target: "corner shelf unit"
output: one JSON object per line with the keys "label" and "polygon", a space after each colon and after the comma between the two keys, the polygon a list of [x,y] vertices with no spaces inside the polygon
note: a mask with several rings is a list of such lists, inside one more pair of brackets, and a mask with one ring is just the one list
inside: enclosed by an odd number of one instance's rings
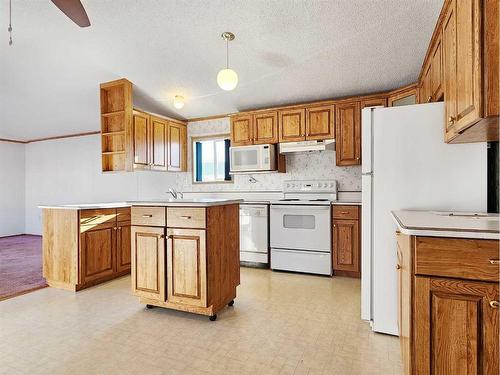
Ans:
{"label": "corner shelf unit", "polygon": [[101,124],[101,148],[102,172],[123,171],[132,171],[133,167],[132,133],[132,83],[124,78],[118,80],[100,84]]}

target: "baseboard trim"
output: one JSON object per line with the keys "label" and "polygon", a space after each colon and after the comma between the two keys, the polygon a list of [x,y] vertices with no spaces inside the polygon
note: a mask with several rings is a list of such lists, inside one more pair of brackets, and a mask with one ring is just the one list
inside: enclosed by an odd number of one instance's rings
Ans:
{"label": "baseboard trim", "polygon": [[2,238],[8,238],[15,237],[26,236],[43,237],[40,235],[35,234],[21,233],[23,234],[18,234],[10,235],[0,236],[0,240]]}
{"label": "baseboard trim", "polygon": [[22,295],[27,294],[34,291],[48,287],[47,283],[46,285],[39,286],[25,290],[17,292],[13,294],[5,296],[0,296],[0,301],[3,301],[12,298],[17,297]]}

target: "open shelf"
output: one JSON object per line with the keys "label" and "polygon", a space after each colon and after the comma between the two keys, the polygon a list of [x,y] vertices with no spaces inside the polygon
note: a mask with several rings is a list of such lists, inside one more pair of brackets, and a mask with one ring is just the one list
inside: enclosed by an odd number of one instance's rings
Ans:
{"label": "open shelf", "polygon": [[121,110],[112,112],[105,113],[101,113],[101,116],[106,117],[111,117],[124,114],[125,111],[124,110]]}
{"label": "open shelf", "polygon": [[124,135],[125,133],[125,131],[123,130],[122,131],[118,131],[104,132],[100,134],[103,136],[115,136]]}
{"label": "open shelf", "polygon": [[106,151],[102,152],[102,155],[110,155],[125,154],[125,151],[123,150],[119,150],[121,151]]}

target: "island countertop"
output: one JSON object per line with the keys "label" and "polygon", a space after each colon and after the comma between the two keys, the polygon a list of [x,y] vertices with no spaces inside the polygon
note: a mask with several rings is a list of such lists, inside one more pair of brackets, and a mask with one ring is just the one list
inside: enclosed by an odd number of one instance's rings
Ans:
{"label": "island countertop", "polygon": [[96,203],[73,204],[59,205],[40,205],[39,208],[46,209],[63,209],[76,210],[95,209],[116,208],[138,206],[154,206],[165,207],[169,206],[174,207],[208,207],[242,203],[243,203],[243,200],[239,199],[171,199],[169,200],[151,200],[131,201]]}
{"label": "island countertop", "polygon": [[451,237],[481,239],[500,239],[500,216],[497,214],[458,212],[418,211],[406,210],[392,211],[392,216],[396,224],[401,232],[408,235],[443,237]]}

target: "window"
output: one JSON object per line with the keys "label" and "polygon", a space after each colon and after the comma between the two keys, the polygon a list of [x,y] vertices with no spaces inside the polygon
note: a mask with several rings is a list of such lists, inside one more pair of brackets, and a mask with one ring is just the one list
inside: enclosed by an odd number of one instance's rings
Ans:
{"label": "window", "polygon": [[232,181],[231,175],[229,173],[229,154],[230,140],[223,137],[207,139],[209,138],[194,140],[193,143],[193,181],[198,183],[205,182],[228,182]]}

